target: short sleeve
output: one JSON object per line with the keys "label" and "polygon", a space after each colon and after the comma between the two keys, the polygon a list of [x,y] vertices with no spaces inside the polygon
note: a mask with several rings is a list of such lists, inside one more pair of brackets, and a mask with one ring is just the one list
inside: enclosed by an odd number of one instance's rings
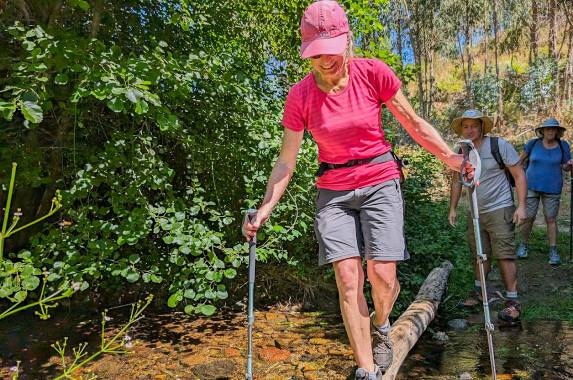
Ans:
{"label": "short sleeve", "polygon": [[304,116],[303,118],[302,96],[301,96],[296,85],[290,89],[286,99],[282,122],[283,126],[294,131],[298,132],[303,131],[305,127]]}
{"label": "short sleeve", "polygon": [[499,142],[500,153],[502,157],[504,163],[508,166],[512,166],[516,165],[519,161],[519,156],[517,152],[513,146],[508,142],[505,139],[499,138],[498,142]]}
{"label": "short sleeve", "polygon": [[385,63],[379,60],[374,60],[373,68],[375,81],[379,96],[380,100],[385,103],[389,100],[397,93],[401,86],[401,82],[392,69]]}

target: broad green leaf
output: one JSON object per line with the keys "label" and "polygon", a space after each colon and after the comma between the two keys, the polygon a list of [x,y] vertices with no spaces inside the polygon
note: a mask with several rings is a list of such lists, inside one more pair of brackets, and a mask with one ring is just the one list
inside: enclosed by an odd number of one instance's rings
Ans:
{"label": "broad green leaf", "polygon": [[127,276],[126,277],[127,281],[131,283],[137,282],[139,280],[140,276],[138,272],[129,272]]}
{"label": "broad green leaf", "polygon": [[130,263],[134,264],[140,261],[140,256],[136,254],[131,254],[128,259]]}
{"label": "broad green leaf", "polygon": [[186,305],[184,309],[185,313],[191,315],[193,315],[195,312],[195,307],[192,305]]}
{"label": "broad green leaf", "polygon": [[90,5],[87,1],[83,0],[69,0],[71,6],[79,8],[85,11],[87,11],[90,9]]}
{"label": "broad green leaf", "polygon": [[151,277],[151,281],[154,283],[161,283],[162,281],[162,277],[158,275],[152,274]]}
{"label": "broad green leaf", "polygon": [[16,302],[22,302],[26,299],[27,295],[27,291],[23,290],[22,291],[18,291],[18,292],[14,294],[13,298],[14,298]]}
{"label": "broad green leaf", "polygon": [[208,305],[202,304],[204,305],[197,306],[196,309],[197,312],[202,314],[206,316],[210,316],[213,315],[216,311],[216,307],[212,305]]}
{"label": "broad green leaf", "polygon": [[167,305],[172,308],[176,307],[178,303],[182,300],[182,295],[179,293],[174,293],[168,298]]}
{"label": "broad green leaf", "polygon": [[227,269],[224,272],[225,277],[231,279],[235,277],[237,273],[235,269],[231,268]]}
{"label": "broad green leaf", "polygon": [[60,74],[57,74],[54,80],[55,83],[60,85],[64,85],[67,84],[69,79],[68,78],[67,74],[63,73],[58,73]]}
{"label": "broad green leaf", "polygon": [[36,103],[29,101],[24,101],[20,106],[21,111],[26,120],[32,123],[37,124],[43,121],[43,113],[41,107]]}
{"label": "broad green leaf", "polygon": [[139,99],[136,104],[135,108],[135,112],[138,114],[142,114],[147,113],[149,107],[146,101],[142,99]]}
{"label": "broad green leaf", "polygon": [[30,276],[32,277],[27,277],[22,280],[21,284],[23,289],[30,291],[31,291],[37,288],[40,283],[40,279],[39,278],[35,276]]}
{"label": "broad green leaf", "polygon": [[117,112],[122,112],[124,109],[124,103],[121,99],[117,98],[114,98],[109,101],[108,101],[107,105],[112,111]]}

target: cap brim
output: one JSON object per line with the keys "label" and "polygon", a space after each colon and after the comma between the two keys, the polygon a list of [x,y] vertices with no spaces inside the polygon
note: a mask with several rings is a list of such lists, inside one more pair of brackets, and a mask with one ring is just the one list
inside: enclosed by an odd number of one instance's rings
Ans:
{"label": "cap brim", "polygon": [[336,37],[330,38],[320,38],[310,41],[301,43],[300,54],[302,59],[310,58],[311,57],[325,54],[330,55],[339,55],[343,54],[346,49],[347,43],[347,32]]}
{"label": "cap brim", "polygon": [[561,133],[564,133],[566,130],[567,129],[561,126],[540,126],[535,129],[535,132],[538,137],[543,137],[542,130],[546,128],[554,128],[558,129]]}

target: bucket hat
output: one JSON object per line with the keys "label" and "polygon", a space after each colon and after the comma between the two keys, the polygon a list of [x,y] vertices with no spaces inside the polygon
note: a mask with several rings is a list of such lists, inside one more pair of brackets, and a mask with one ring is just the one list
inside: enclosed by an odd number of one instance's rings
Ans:
{"label": "bucket hat", "polygon": [[480,111],[475,109],[471,109],[465,111],[460,117],[456,118],[452,121],[450,126],[458,135],[462,136],[462,119],[478,119],[482,121],[483,131],[484,135],[491,131],[493,126],[493,122],[490,117],[485,115]]}
{"label": "bucket hat", "polygon": [[343,54],[347,46],[349,29],[348,21],[345,13],[343,9],[336,1],[330,0],[320,0],[311,4],[305,11],[300,24],[302,40],[300,50],[300,54],[303,59],[323,54],[334,55],[338,55]]}
{"label": "bucket hat", "polygon": [[535,132],[537,136],[542,138],[543,134],[542,129],[547,128],[558,128],[559,130],[559,134],[561,137],[566,129],[560,125],[559,121],[557,119],[553,118],[549,118],[544,121],[540,126],[535,129]]}

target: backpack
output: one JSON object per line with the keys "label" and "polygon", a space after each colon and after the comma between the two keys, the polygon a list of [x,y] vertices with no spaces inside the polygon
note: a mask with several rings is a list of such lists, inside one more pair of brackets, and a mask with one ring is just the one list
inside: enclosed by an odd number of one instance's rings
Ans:
{"label": "backpack", "polygon": [[490,143],[491,153],[495,160],[498,164],[500,169],[505,171],[506,176],[511,187],[515,187],[515,180],[506,166],[500,153],[499,148],[498,137],[490,137]]}

